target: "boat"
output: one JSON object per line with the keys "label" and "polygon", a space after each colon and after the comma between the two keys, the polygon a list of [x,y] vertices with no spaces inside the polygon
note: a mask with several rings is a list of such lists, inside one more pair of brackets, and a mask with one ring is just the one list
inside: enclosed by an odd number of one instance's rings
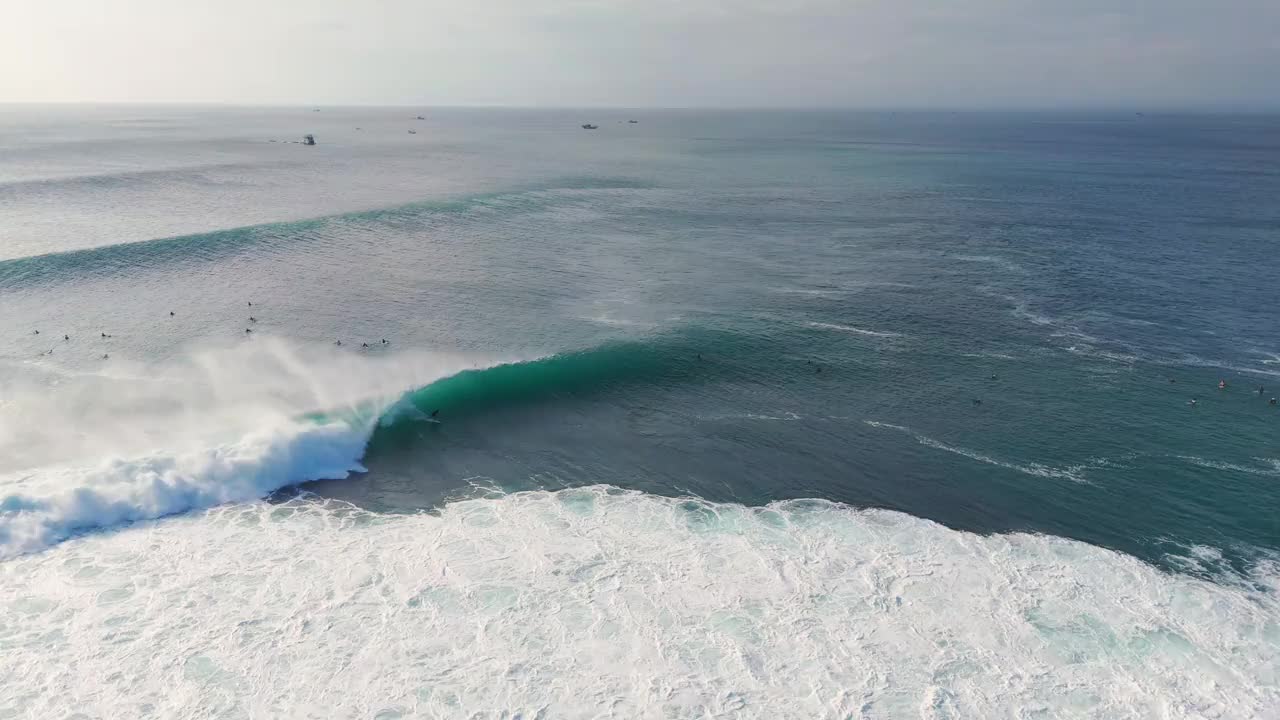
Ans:
{"label": "boat", "polygon": [[628,120],[628,123],[631,124],[637,124],[638,122],[637,120],[631,119],[633,120]]}
{"label": "boat", "polygon": [[412,129],[409,129],[408,132],[410,134],[417,134],[417,131]]}
{"label": "boat", "polygon": [[585,123],[580,127],[587,130],[594,130],[598,129],[598,126],[590,123]]}
{"label": "boat", "polygon": [[315,139],[312,134],[305,134],[302,144],[310,146],[316,145]]}
{"label": "boat", "polygon": [[425,117],[420,115],[419,115],[415,117],[418,120],[425,120]]}

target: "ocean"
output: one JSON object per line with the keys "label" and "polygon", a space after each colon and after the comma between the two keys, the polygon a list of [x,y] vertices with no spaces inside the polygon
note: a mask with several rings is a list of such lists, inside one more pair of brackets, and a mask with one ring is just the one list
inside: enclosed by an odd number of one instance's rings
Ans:
{"label": "ocean", "polygon": [[0,106],[0,717],[733,718],[1274,718],[1280,705],[1280,406],[1280,116],[1163,114]]}

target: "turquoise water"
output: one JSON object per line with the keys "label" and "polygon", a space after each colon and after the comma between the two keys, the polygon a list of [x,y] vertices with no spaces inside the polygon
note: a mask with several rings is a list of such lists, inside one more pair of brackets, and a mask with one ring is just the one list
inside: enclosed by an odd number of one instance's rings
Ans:
{"label": "turquoise water", "polygon": [[[859,593],[839,583],[878,565],[930,556],[923,574],[959,572],[1000,599],[1029,598],[990,632],[1033,632],[1070,688],[1068,713],[1032,684],[989,706],[982,669],[866,687],[873,716],[971,716],[1051,703],[1049,716],[1148,717],[1163,701],[1248,718],[1275,699],[1280,498],[1280,343],[1276,228],[1280,227],[1280,119],[1270,116],[496,111],[364,109],[6,108],[0,118],[0,374],[1,536],[10,581],[110,555],[145,576],[171,551],[130,539],[143,532],[198,553],[250,553],[246,569],[277,561],[252,554],[255,533],[301,559],[288,578],[333,574],[299,537],[340,558],[358,542],[371,559],[385,545],[458,564],[513,541],[532,554],[518,569],[492,557],[483,582],[443,604],[439,616],[515,618],[526,603],[565,603],[571,589],[526,577],[542,545],[572,557],[565,531],[604,554],[566,571],[605,593],[697,576],[726,593],[721,607],[652,609],[670,633],[654,642],[697,655],[682,622],[710,622],[727,635],[707,647],[745,647],[799,664],[860,642],[806,636],[813,645],[769,645],[788,624],[726,589],[724,571],[751,555],[848,600]],[[637,702],[629,716],[786,716],[784,670],[736,670],[699,655],[680,671],[692,690]],[[404,686],[394,709],[449,713],[491,692],[434,676],[462,705]],[[1101,689],[1130,662],[1168,669],[1171,684],[1114,697]],[[569,694],[577,682],[585,713],[631,691],[561,665]],[[645,576],[663,534],[713,565]],[[1176,681],[1206,657],[1249,689],[1191,691]],[[1086,609],[1150,591],[1157,599],[1132,628]],[[438,516],[433,549],[418,548],[400,532]],[[1015,651],[952,642],[948,663]],[[384,566],[371,582],[391,598],[409,582]],[[895,634],[869,646],[928,665]],[[1213,620],[1178,615],[1190,606],[1233,608]],[[980,621],[978,601],[949,618],[952,628]],[[738,554],[702,533],[754,539]],[[936,591],[954,596],[972,586],[938,577]],[[494,653],[519,658],[531,646],[494,644]],[[799,716],[821,716],[847,706],[817,703]],[[825,674],[833,689],[861,684]],[[857,520],[823,520],[836,507]],[[307,132],[317,147],[285,143]],[[254,695],[232,682],[228,699]]]}

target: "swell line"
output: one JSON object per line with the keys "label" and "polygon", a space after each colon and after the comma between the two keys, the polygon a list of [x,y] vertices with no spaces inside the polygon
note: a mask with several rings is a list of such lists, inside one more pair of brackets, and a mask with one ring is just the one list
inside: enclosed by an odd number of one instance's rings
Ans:
{"label": "swell line", "polygon": [[634,189],[643,186],[625,179],[570,178],[546,185],[449,199],[422,201],[384,208],[350,212],[314,218],[240,227],[193,234],[142,240],[0,260],[0,287],[15,287],[127,274],[148,267],[168,267],[182,263],[215,261],[260,247],[310,242],[331,233],[366,230],[371,226],[416,226],[432,218],[464,218],[470,213],[483,210],[489,218],[495,213],[515,215],[545,209],[551,195],[559,191]]}

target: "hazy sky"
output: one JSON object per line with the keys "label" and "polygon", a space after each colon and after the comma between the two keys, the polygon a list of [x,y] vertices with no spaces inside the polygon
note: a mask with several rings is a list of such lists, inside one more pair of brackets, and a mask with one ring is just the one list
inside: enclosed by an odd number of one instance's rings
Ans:
{"label": "hazy sky", "polygon": [[724,106],[1001,107],[1015,106],[1280,107],[1280,0],[420,0],[0,0],[0,101],[124,101],[304,104]]}

